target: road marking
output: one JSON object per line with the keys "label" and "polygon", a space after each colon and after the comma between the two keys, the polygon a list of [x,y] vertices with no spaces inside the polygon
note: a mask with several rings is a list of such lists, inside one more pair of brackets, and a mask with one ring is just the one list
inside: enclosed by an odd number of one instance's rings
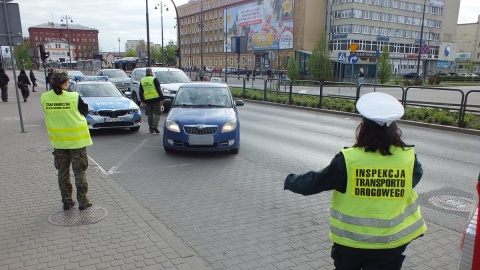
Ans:
{"label": "road marking", "polygon": [[124,164],[127,160],[128,159],[141,148],[145,145],[148,140],[149,139],[144,139],[140,144],[131,151],[130,151],[128,155],[126,155],[113,167],[108,171],[108,174],[112,174],[115,173],[118,168]]}

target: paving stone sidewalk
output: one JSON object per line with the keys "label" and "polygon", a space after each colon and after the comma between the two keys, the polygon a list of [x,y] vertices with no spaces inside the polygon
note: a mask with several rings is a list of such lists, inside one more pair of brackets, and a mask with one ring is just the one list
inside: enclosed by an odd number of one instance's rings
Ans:
{"label": "paving stone sidewalk", "polygon": [[53,165],[52,149],[45,131],[43,113],[40,104],[40,96],[45,90],[45,85],[38,83],[38,91],[31,94],[27,102],[20,102],[23,121],[23,133],[16,98],[12,70],[6,72],[11,80],[9,86],[9,102],[0,102],[0,163],[0,265],[0,269],[119,269],[206,269],[202,260],[190,249],[169,232],[164,225],[148,212],[125,190],[91,160],[87,174],[90,187],[89,196],[96,207],[104,208],[108,212],[107,216],[97,223],[74,226],[59,226],[49,223],[49,216],[62,209],[57,181],[56,170]]}

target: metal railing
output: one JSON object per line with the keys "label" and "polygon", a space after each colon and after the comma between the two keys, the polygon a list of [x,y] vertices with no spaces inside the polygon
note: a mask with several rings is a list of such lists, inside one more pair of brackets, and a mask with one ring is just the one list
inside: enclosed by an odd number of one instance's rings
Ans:
{"label": "metal railing", "polygon": [[[262,83],[254,83],[250,76],[248,84],[245,77],[239,77],[242,79],[241,84],[235,86],[234,83],[228,83],[233,87],[241,88],[243,93],[248,90],[257,91],[263,91],[263,101],[267,101],[267,93],[274,93],[278,95],[288,95],[288,104],[293,106],[296,97],[309,96],[318,97],[318,108],[323,108],[324,97],[350,100],[356,103],[364,90],[373,88],[373,91],[381,91],[395,96],[404,107],[419,107],[458,111],[458,119],[457,123],[458,127],[465,127],[465,116],[468,112],[480,116],[480,104],[469,104],[469,96],[476,94],[480,94],[480,90],[470,90],[465,93],[464,90],[452,88],[432,87],[409,87],[405,88],[397,85],[373,84],[366,84],[358,85],[355,83],[326,81],[324,82],[308,80],[295,80],[269,79],[255,78],[256,81],[262,81]],[[428,91],[427,97],[434,97],[440,92],[457,93],[458,97],[454,98],[450,101],[430,101],[410,99],[408,98],[416,92],[425,94]],[[293,88],[301,86],[309,87],[309,92],[315,93],[295,92]],[[335,88],[335,92],[325,93],[328,88],[332,89]]]}

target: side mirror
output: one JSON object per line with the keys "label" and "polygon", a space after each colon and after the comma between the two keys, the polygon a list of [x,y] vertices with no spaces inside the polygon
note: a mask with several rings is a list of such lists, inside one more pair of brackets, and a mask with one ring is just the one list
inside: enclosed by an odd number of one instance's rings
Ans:
{"label": "side mirror", "polygon": [[171,106],[172,101],[169,99],[165,99],[163,102],[163,106],[167,106],[167,107]]}
{"label": "side mirror", "polygon": [[235,105],[238,106],[244,106],[244,101],[242,100],[235,100]]}

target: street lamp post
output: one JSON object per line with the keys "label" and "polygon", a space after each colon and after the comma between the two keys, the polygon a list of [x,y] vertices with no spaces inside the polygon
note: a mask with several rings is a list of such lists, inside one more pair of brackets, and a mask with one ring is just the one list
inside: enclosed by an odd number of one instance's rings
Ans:
{"label": "street lamp post", "polygon": [[119,48],[118,46],[119,50],[119,58],[120,56],[120,38],[118,38]]}
{"label": "street lamp post", "polygon": [[63,15],[61,19],[61,21],[62,23],[64,19],[66,21],[67,35],[68,52],[69,60],[69,68],[71,68],[71,57],[70,40],[69,25],[69,21],[72,22],[73,22],[72,17],[68,15]]}
{"label": "street lamp post", "polygon": [[147,66],[150,66],[150,43],[149,26],[149,21],[148,4],[148,0],[146,0],[146,18],[147,36]]}
{"label": "street lamp post", "polygon": [[421,50],[423,39],[424,26],[425,14],[426,4],[426,0],[424,0],[423,7],[422,17],[421,26],[420,40],[419,43],[418,53],[417,70],[417,75],[420,76],[419,72],[421,57]]}
{"label": "street lamp post", "polygon": [[[155,7],[155,9],[158,9],[158,5],[160,5],[161,21],[161,61],[163,66],[164,64],[164,40],[163,31],[164,27],[163,18],[163,1],[160,1],[160,4],[157,4]],[[168,6],[166,10],[167,12],[168,10]]]}
{"label": "street lamp post", "polygon": [[177,55],[179,63],[179,68],[182,69],[181,48],[180,28],[181,27],[180,22],[178,11],[176,5],[173,0],[171,0],[172,3],[175,9],[176,14],[177,26]]}
{"label": "street lamp post", "polygon": [[203,79],[203,71],[204,73],[203,66],[204,66],[203,59],[203,47],[204,43],[203,34],[204,29],[203,28],[203,0],[200,1],[201,8],[200,27],[200,65],[200,69],[199,76],[202,81]]}

